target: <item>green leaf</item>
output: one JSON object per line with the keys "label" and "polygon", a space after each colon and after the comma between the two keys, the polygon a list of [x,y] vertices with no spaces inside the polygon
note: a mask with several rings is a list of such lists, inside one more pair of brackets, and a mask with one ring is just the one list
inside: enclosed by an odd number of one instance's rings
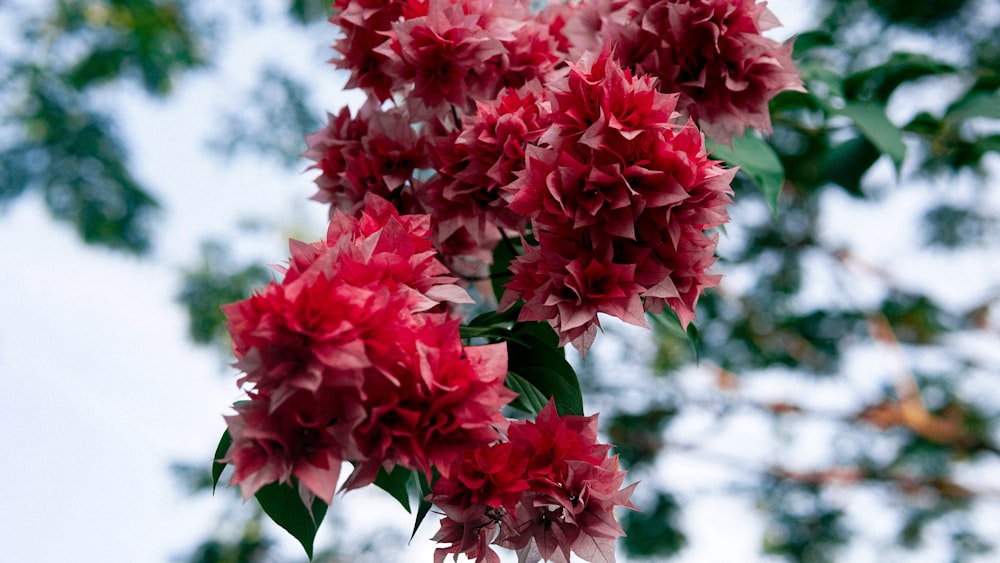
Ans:
{"label": "green leaf", "polygon": [[408,485],[411,481],[414,472],[398,464],[391,473],[387,473],[384,468],[380,467],[377,475],[374,484],[388,493],[399,502],[408,513],[411,512],[410,501],[410,497]]}
{"label": "green leaf", "polygon": [[865,173],[879,158],[879,152],[871,142],[864,137],[858,136],[834,147],[828,152],[825,164],[827,178],[843,187],[852,195],[862,197],[864,193],[861,188],[861,179]]}
{"label": "green leaf", "polygon": [[1000,119],[1000,98],[992,94],[981,92],[972,92],[951,106],[948,110],[945,119],[954,122],[961,122],[973,118],[979,118]]}
{"label": "green leaf", "polygon": [[891,122],[886,115],[884,106],[872,103],[848,103],[837,112],[852,120],[858,129],[872,144],[880,152],[889,156],[899,171],[906,152],[906,146],[903,140],[902,131]]}
{"label": "green leaf", "polygon": [[496,247],[493,252],[493,262],[490,266],[490,270],[491,283],[495,298],[499,304],[504,290],[504,286],[510,279],[510,264],[517,257],[516,248],[513,248],[514,244],[509,238],[504,238]]}
{"label": "green leaf", "polygon": [[[432,507],[432,503],[425,498],[432,492],[432,484],[427,482],[423,474],[414,472],[413,478],[416,482],[418,489],[420,498],[417,509],[414,526],[411,535],[410,540],[412,540],[420,526]],[[437,474],[436,469],[434,475],[436,480]]]}
{"label": "green leaf", "polygon": [[696,326],[693,323],[688,325],[687,331],[683,328],[677,315],[672,309],[665,308],[662,314],[654,315],[650,315],[656,324],[665,330],[670,335],[680,339],[685,340],[690,344],[696,363],[700,362],[700,349],[698,343],[698,334]]}
{"label": "green leaf", "polygon": [[459,331],[461,339],[481,338],[500,339],[504,340],[510,338],[510,330],[499,326],[460,326]]}
{"label": "green leaf", "polygon": [[794,37],[793,58],[800,58],[807,52],[818,47],[834,46],[835,42],[834,37],[829,32],[820,30],[814,30],[801,33]]}
{"label": "green leaf", "polygon": [[[565,362],[565,351],[559,347],[559,337],[551,326],[545,322],[519,322],[513,325],[511,331],[512,336],[511,339],[516,341],[520,339],[520,343],[528,346],[533,345],[540,345],[552,350],[553,354],[548,360],[555,363],[564,364],[569,368],[569,364]],[[537,341],[533,343],[523,339],[525,337],[530,337]]]}
{"label": "green leaf", "polygon": [[537,366],[521,367],[517,374],[537,388],[546,398],[551,397],[554,401],[558,411],[562,415],[584,415],[582,396],[579,391],[578,384],[574,385],[575,379],[571,381],[562,374],[547,367]]}
{"label": "green leaf", "polygon": [[791,91],[784,91],[779,93],[769,101],[769,110],[773,116],[780,113],[803,109],[813,111],[820,111],[825,109],[825,105],[813,94],[809,92]]}
{"label": "green leaf", "polygon": [[495,311],[487,311],[468,321],[466,325],[470,327],[500,327],[509,328],[516,320],[520,311],[520,307],[513,307],[503,312]]}
{"label": "green leaf", "polygon": [[900,84],[928,76],[955,72],[955,68],[949,65],[922,54],[906,53],[893,53],[889,60],[877,66],[856,73],[844,79],[844,91],[847,98],[853,100],[870,100],[884,104]]}
{"label": "green leaf", "polygon": [[803,81],[807,86],[807,91],[818,94],[822,99],[837,98],[844,98],[843,79],[840,72],[830,67],[828,63],[817,60],[809,59],[797,65]]}
{"label": "green leaf", "polygon": [[907,124],[903,128],[906,132],[916,133],[924,135],[935,135],[940,134],[942,127],[942,122],[931,114],[927,112],[920,112]]}
{"label": "green leaf", "polygon": [[75,90],[82,90],[93,84],[111,80],[117,78],[122,72],[123,67],[129,57],[128,50],[117,47],[112,48],[99,48],[87,56],[70,70],[67,77],[68,82]]}
{"label": "green leaf", "polygon": [[296,484],[282,484],[275,482],[261,488],[255,496],[264,512],[277,524],[287,531],[300,542],[310,560],[313,556],[313,547],[315,536],[328,508],[325,502],[318,498],[314,499],[311,508],[307,508],[300,497]]}
{"label": "green leaf", "polygon": [[518,397],[513,400],[509,405],[513,407],[530,414],[535,415],[547,404],[548,398],[536,387],[531,382],[514,372],[508,372],[505,385],[512,390],[518,393]]}
{"label": "green leaf", "polygon": [[565,351],[559,347],[559,338],[547,323],[524,322],[513,325],[508,345],[508,371],[513,372],[533,385],[547,397],[553,398],[560,413],[583,415],[583,404],[582,393],[577,376],[571,365],[565,360]]}
{"label": "green leaf", "polygon": [[226,454],[232,442],[232,438],[227,428],[223,433],[217,446],[213,460],[212,471],[212,490],[214,494],[219,480],[227,464],[220,461]]}
{"label": "green leaf", "polygon": [[745,136],[733,138],[733,148],[710,141],[706,138],[706,143],[711,151],[711,157],[724,162],[728,165],[740,168],[762,192],[773,214],[777,214],[777,202],[785,177],[785,173],[783,165],[771,146],[762,139],[747,131]]}

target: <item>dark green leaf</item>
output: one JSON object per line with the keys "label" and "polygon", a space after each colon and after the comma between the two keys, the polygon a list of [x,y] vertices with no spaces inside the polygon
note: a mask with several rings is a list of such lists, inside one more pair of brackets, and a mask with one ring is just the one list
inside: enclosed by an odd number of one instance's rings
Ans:
{"label": "dark green leaf", "polygon": [[497,303],[501,298],[504,290],[504,286],[510,279],[510,264],[518,256],[513,241],[508,238],[504,238],[496,247],[493,252],[493,262],[489,269],[492,287]]}
{"label": "dark green leaf", "polygon": [[886,115],[884,106],[872,103],[849,103],[838,112],[850,118],[858,129],[871,143],[880,152],[889,156],[899,171],[906,153],[906,146],[903,140],[902,131],[891,122]]}
{"label": "dark green leaf", "polygon": [[93,52],[77,64],[69,73],[67,77],[69,84],[77,90],[82,90],[93,83],[97,83],[116,78],[121,72],[121,68],[129,55],[126,50],[119,48],[110,48],[108,49],[99,49]]}
{"label": "dark green leaf", "polygon": [[512,330],[512,335],[508,342],[508,371],[513,372],[528,381],[546,396],[554,398],[560,414],[572,414],[583,415],[582,393],[577,376],[571,365],[566,361],[564,350],[558,346],[558,337],[547,323],[516,323]]}
{"label": "dark green leaf", "polygon": [[[421,524],[429,512],[432,506],[431,502],[426,497],[432,493],[432,484],[428,482],[423,474],[414,472],[413,479],[416,481],[420,498],[417,509],[414,526],[411,535],[411,542]],[[435,469],[435,480],[437,474]]]}
{"label": "dark green leaf", "polygon": [[891,95],[900,84],[928,76],[954,72],[956,68],[922,54],[906,53],[894,53],[887,62],[851,75],[844,80],[844,91],[847,98],[853,100],[869,100],[885,104]]}
{"label": "dark green leaf", "polygon": [[476,338],[507,339],[510,337],[510,331],[505,328],[497,326],[461,326],[459,330],[461,338],[465,339]]}
{"label": "dark green leaf", "polygon": [[906,131],[926,135],[937,135],[941,130],[943,122],[927,112],[920,112],[907,124],[902,128]]}
{"label": "dark green leaf", "polygon": [[880,155],[877,149],[864,137],[855,137],[831,149],[827,155],[826,164],[826,174],[829,179],[845,188],[848,193],[859,197],[864,195],[861,186],[861,180],[866,171],[876,162]]}
{"label": "dark green leaf", "polygon": [[317,498],[313,501],[311,509],[305,506],[298,492],[296,484],[281,484],[274,482],[261,488],[255,496],[264,512],[277,524],[287,531],[300,542],[310,560],[313,555],[313,547],[315,536],[328,508],[325,502]]}
{"label": "dark green leaf", "polygon": [[201,259],[198,265],[183,272],[183,285],[176,298],[187,311],[189,335],[196,344],[215,344],[230,346],[229,336],[225,326],[226,317],[220,307],[243,299],[254,289],[266,285],[271,279],[272,271],[258,264],[240,265],[234,263],[229,248],[219,241],[204,241],[201,246]]}
{"label": "dark green leaf", "polygon": [[798,65],[801,76],[809,91],[819,93],[823,99],[834,98],[844,98],[843,79],[840,73],[832,68],[827,63],[808,59]]}
{"label": "dark green leaf", "polygon": [[690,345],[696,362],[700,362],[700,353],[699,349],[697,327],[693,324],[689,324],[686,331],[682,326],[678,317],[674,311],[666,307],[663,313],[656,315],[650,315],[657,324],[669,334],[677,338],[687,341]]}
{"label": "dark green leaf", "polygon": [[565,356],[564,350],[559,347],[559,338],[552,327],[548,323],[540,322],[519,322],[513,326],[512,333],[514,338],[519,338],[525,336],[529,336],[534,338],[547,348],[554,350],[554,356],[549,360],[570,367],[564,360]]}
{"label": "dark green leaf", "polygon": [[387,473],[384,468],[379,468],[374,484],[388,493],[400,503],[407,512],[411,512],[410,503],[410,498],[408,486],[413,476],[413,471],[397,464],[391,473]]}
{"label": "dark green leaf", "polygon": [[500,327],[509,328],[516,320],[520,311],[520,307],[513,307],[505,311],[488,311],[468,321],[466,325],[470,327]]}
{"label": "dark green leaf", "polygon": [[794,39],[794,43],[793,58],[801,58],[805,53],[814,48],[821,47],[833,46],[835,42],[834,38],[829,32],[821,30],[815,30],[798,34]]}
{"label": "dark green leaf", "polygon": [[988,152],[1000,153],[1000,135],[989,135],[978,140],[975,144],[975,149],[981,153],[979,154],[984,154]]}
{"label": "dark green leaf", "polygon": [[734,137],[732,148],[712,142],[706,139],[706,143],[710,149],[712,157],[724,162],[728,165],[740,168],[762,192],[773,214],[777,214],[777,202],[785,177],[783,165],[777,155],[768,143],[748,131],[743,137]]}
{"label": "dark green leaf", "polygon": [[622,516],[622,525],[626,532],[622,545],[629,554],[643,558],[655,557],[667,558],[679,552],[685,545],[686,539],[680,528],[680,520],[681,506],[672,494],[659,491],[652,509],[645,508],[641,511],[629,511]]}
{"label": "dark green leaf", "polygon": [[944,24],[960,13],[967,0],[868,0],[867,4],[879,14],[884,17],[890,22],[922,30]]}
{"label": "dark green leaf", "polygon": [[213,460],[212,471],[212,490],[214,494],[218,482],[227,464],[218,461],[225,456],[232,442],[232,438],[227,428],[223,433],[217,446]]}
{"label": "dark green leaf", "polygon": [[514,372],[508,372],[505,385],[512,390],[518,393],[518,397],[513,400],[509,405],[513,407],[530,414],[535,415],[547,404],[548,398],[540,390],[527,380]]}
{"label": "dark green leaf", "polygon": [[539,390],[544,396],[553,398],[558,411],[561,415],[584,415],[581,392],[575,377],[571,380],[567,378],[561,373],[546,367],[535,366],[520,368],[516,373]]}
{"label": "dark green leaf", "polygon": [[289,4],[288,11],[293,20],[301,24],[308,24],[327,19],[331,14],[332,10],[332,6],[330,2],[326,0],[292,0]]}
{"label": "dark green leaf", "polygon": [[973,92],[951,106],[948,111],[945,117],[948,121],[959,122],[974,118],[979,118],[1000,119],[1000,98],[995,95],[982,92]]}
{"label": "dark green leaf", "polygon": [[772,115],[787,111],[802,109],[814,111],[819,111],[825,109],[823,104],[812,92],[790,91],[783,91],[770,100],[769,107]]}

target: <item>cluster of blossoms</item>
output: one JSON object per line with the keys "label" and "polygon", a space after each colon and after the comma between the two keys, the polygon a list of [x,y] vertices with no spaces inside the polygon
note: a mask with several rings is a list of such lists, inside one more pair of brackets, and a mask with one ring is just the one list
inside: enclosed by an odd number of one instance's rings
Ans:
{"label": "cluster of blossoms", "polygon": [[582,6],[587,15],[574,20],[571,32],[579,47],[596,51],[609,44],[616,46],[616,57],[623,66],[659,78],[659,91],[679,94],[678,108],[696,121],[709,136],[721,143],[743,133],[745,126],[764,131],[771,129],[767,102],[778,92],[786,90],[802,90],[802,84],[791,58],[792,44],[782,45],[763,36],[762,32],[780,25],[776,17],[767,9],[766,4],[751,0],[599,0]]}
{"label": "cluster of blossoms", "polygon": [[802,89],[789,44],[782,45],[760,34],[777,23],[764,4],[749,0],[598,0],[582,4],[555,2],[535,13],[524,0],[338,0],[333,21],[345,34],[335,45],[337,65],[352,72],[348,85],[364,89],[370,101],[354,117],[345,109],[309,139],[308,156],[320,171],[316,199],[346,213],[356,213],[365,193],[382,194],[405,213],[424,213],[433,217],[433,240],[445,264],[460,278],[483,277],[495,247],[506,237],[523,239],[524,252],[515,262],[502,306],[525,302],[519,319],[548,321],[562,341],[586,352],[600,327],[598,312],[644,326],[643,314],[671,308],[685,325],[693,318],[698,296],[720,278],[706,272],[714,262],[715,240],[704,232],[726,222],[732,174],[707,156],[702,129],[724,143],[748,127],[769,130],[768,101],[780,91]]}
{"label": "cluster of blossoms", "polygon": [[293,475],[307,492],[332,503],[343,460],[354,462],[356,468],[344,486],[353,489],[373,482],[380,467],[392,469],[396,464],[431,475],[433,467],[445,473],[454,457],[467,448],[495,439],[495,425],[504,423],[499,410],[516,395],[503,386],[507,362],[505,344],[463,347],[459,338],[459,320],[447,313],[446,304],[470,302],[467,292],[454,284],[429,242],[429,217],[401,215],[384,199],[368,195],[360,220],[338,213],[331,220],[326,240],[311,245],[292,241],[290,260],[281,283],[273,282],[248,299],[225,307],[238,366],[245,374],[239,382],[248,392],[249,400],[238,404],[227,422],[233,442],[224,460],[236,466],[232,482],[240,485],[247,499],[269,482],[288,482]]}
{"label": "cluster of blossoms", "polygon": [[614,507],[632,507],[615,457],[597,440],[596,417],[559,416],[552,401],[531,421],[507,421],[500,410],[517,396],[506,387],[506,344],[463,345],[456,306],[473,301],[461,284],[486,278],[498,244],[515,253],[498,308],[518,310],[518,322],[546,321],[565,344],[586,352],[600,328],[599,313],[645,327],[645,314],[672,309],[685,327],[694,317],[699,296],[720,279],[712,274],[717,238],[709,232],[726,221],[734,171],[709,158],[703,131],[724,144],[747,129],[769,130],[768,101],[779,92],[802,88],[790,56],[791,49],[760,35],[777,23],[764,4],[751,0],[601,0],[551,3],[535,12],[527,0],[335,0],[332,22],[341,28],[334,63],[351,74],[346,87],[364,91],[368,102],[353,114],[345,107],[307,140],[319,190],[313,198],[331,208],[327,239],[312,245],[294,241],[283,277],[246,300],[224,308],[247,398],[226,418],[232,442],[224,458],[247,499],[269,483],[295,483],[307,507],[314,497],[332,503],[344,461],[354,464],[344,489],[375,483],[380,469],[404,468],[421,473],[434,488],[427,498],[443,512],[436,562],[457,554],[491,563],[500,561],[491,545],[514,549],[522,560],[568,562],[571,554],[592,562],[614,562],[614,539],[624,534],[614,517]]}
{"label": "cluster of blossoms", "polygon": [[612,513],[615,506],[634,508],[629,500],[635,484],[620,490],[626,472],[618,470],[617,456],[608,457],[610,446],[597,443],[597,417],[568,416],[559,417],[550,401],[538,414],[535,421],[514,421],[507,427],[505,439],[467,451],[453,463],[449,476],[437,480],[431,499],[445,514],[435,540],[451,544],[436,550],[436,562],[441,563],[448,554],[462,553],[478,562],[499,563],[500,559],[488,545],[492,544],[518,551],[520,561],[541,559],[558,563],[569,563],[571,551],[587,561],[614,561],[615,540],[624,534]]}
{"label": "cluster of blossoms", "polygon": [[543,136],[546,145],[529,147],[526,171],[510,187],[510,209],[531,219],[537,246],[525,245],[527,251],[512,264],[513,275],[500,307],[510,307],[520,298],[525,302],[520,319],[550,321],[564,343],[568,342],[585,351],[595,338],[599,312],[645,327],[644,311],[661,312],[668,304],[685,325],[693,318],[695,303],[704,288],[717,284],[719,277],[705,273],[714,260],[715,240],[704,232],[726,221],[733,170],[724,170],[719,163],[708,158],[701,134],[693,123],[676,124],[673,120],[677,97],[657,92],[649,75],[634,77],[605,51],[594,60],[571,65],[568,76],[550,87],[553,109],[550,127]]}

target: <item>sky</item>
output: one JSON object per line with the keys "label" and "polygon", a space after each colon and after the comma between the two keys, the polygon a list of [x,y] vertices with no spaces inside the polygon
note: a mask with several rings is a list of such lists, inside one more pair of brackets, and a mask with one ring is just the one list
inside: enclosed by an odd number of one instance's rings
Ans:
{"label": "sky", "polygon": [[[83,246],[69,228],[52,222],[38,197],[26,195],[0,217],[0,259],[5,271],[0,287],[0,452],[4,452],[0,470],[0,560],[15,562],[162,562],[189,549],[211,531],[224,502],[218,499],[185,497],[168,468],[175,460],[208,464],[223,427],[222,413],[239,396],[233,371],[216,350],[197,348],[188,340],[185,314],[176,302],[181,268],[196,263],[199,242],[207,237],[245,237],[239,244],[275,264],[286,258],[285,237],[263,238],[239,232],[233,226],[248,215],[275,225],[293,225],[317,239],[323,233],[323,207],[305,200],[312,192],[311,176],[246,157],[226,162],[205,148],[218,123],[213,117],[238,102],[238,94],[250,86],[262,61],[279,61],[306,75],[315,76],[321,93],[317,113],[358,101],[340,92],[341,79],[327,63],[333,30],[303,32],[268,24],[246,30],[232,30],[215,69],[183,79],[176,94],[166,101],[152,101],[129,87],[105,92],[104,104],[117,109],[139,178],[153,187],[165,207],[153,257],[139,260]],[[720,562],[743,561],[758,549],[761,527],[747,502],[708,496],[685,513],[694,544],[702,546],[679,561]],[[334,509],[348,528],[398,519],[405,527],[407,515],[373,494],[353,493],[336,501]],[[777,37],[808,26],[808,3],[784,0],[769,4],[787,26]],[[399,561],[430,561],[431,543],[418,539]],[[667,467],[678,479],[704,472],[705,467]],[[1000,271],[984,271],[980,279],[1000,280]],[[832,234],[850,237],[838,224],[829,226]],[[727,530],[725,542],[713,541],[720,527]],[[325,527],[318,543],[340,530]],[[892,252],[892,245],[881,244],[872,252]],[[882,218],[872,216],[869,221],[874,230]],[[434,530],[424,526],[424,539]]]}

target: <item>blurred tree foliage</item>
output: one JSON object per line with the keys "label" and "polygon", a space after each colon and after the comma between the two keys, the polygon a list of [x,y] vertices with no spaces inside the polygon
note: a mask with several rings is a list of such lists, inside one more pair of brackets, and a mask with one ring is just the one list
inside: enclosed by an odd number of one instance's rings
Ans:
{"label": "blurred tree foliage", "polygon": [[[925,549],[951,562],[995,559],[998,486],[977,478],[1000,469],[1000,364],[983,349],[995,349],[1000,326],[1000,274],[991,292],[967,293],[960,278],[942,292],[887,264],[869,262],[861,250],[830,236],[831,200],[882,210],[888,222],[898,220],[890,208],[901,193],[931,193],[912,252],[920,264],[946,264],[959,255],[997,256],[997,154],[1000,150],[1000,0],[816,0],[816,28],[796,38],[796,54],[810,93],[786,92],[772,102],[774,132],[766,141],[785,169],[775,215],[745,174],[737,177],[737,202],[716,269],[728,278],[700,304],[697,338],[657,324],[652,352],[630,332],[619,336],[619,345],[594,349],[579,371],[588,386],[588,410],[601,410],[604,428],[634,478],[643,480],[639,512],[622,515],[628,535],[621,548],[632,559],[664,560],[690,546],[684,508],[711,494],[743,499],[761,516],[761,556],[796,562],[844,561],[858,552],[900,558]],[[156,202],[151,189],[135,179],[113,113],[98,102],[102,88],[133,82],[153,97],[168,96],[181,75],[211,63],[212,27],[183,0],[52,0],[42,10],[4,5],[5,25],[21,34],[23,49],[0,52],[0,208],[33,190],[40,193],[55,218],[73,224],[84,241],[139,254],[150,249]],[[266,153],[292,164],[303,133],[314,126],[304,83],[271,67],[245,103],[246,116],[227,116],[223,138],[212,140],[225,154]],[[239,299],[268,279],[264,269],[227,258],[226,244],[206,243],[200,263],[186,270],[179,300],[191,314],[191,337],[201,343],[225,341],[217,305]],[[193,562],[274,560],[272,544],[258,514],[243,510],[183,558]],[[395,543],[354,538],[318,560],[380,560]],[[289,22],[309,24],[325,21],[329,5],[319,0],[288,1]],[[718,468],[715,485],[672,478],[671,466],[683,462]],[[178,473],[194,492],[207,490],[207,472],[178,465]],[[877,382],[858,381],[859,354],[875,365]],[[602,361],[616,364],[613,375],[601,370]],[[622,362],[635,366],[624,378]]]}
{"label": "blurred tree foliage", "polygon": [[97,101],[101,88],[116,82],[135,82],[151,96],[168,96],[178,76],[206,63],[206,33],[191,19],[186,2],[171,0],[60,0],[49,3],[44,11],[14,3],[4,5],[4,24],[21,33],[20,48],[0,57],[0,208],[29,191],[39,191],[55,219],[72,224],[84,242],[138,254],[149,251],[152,241],[152,219],[158,207],[156,197],[130,171],[126,146],[117,134],[115,120]]}
{"label": "blurred tree foliage", "polygon": [[[193,71],[211,68],[219,25],[209,3],[196,4],[186,0],[51,0],[36,2],[4,1],[0,16],[2,28],[18,35],[11,48],[0,51],[0,212],[26,193],[39,193],[55,220],[71,224],[85,243],[141,255],[151,250],[159,204],[155,192],[170,186],[152,186],[137,178],[130,164],[126,140],[120,136],[117,119],[106,95],[110,89],[136,86],[155,99],[170,97],[179,79]],[[304,106],[305,89],[292,77],[269,68],[262,70],[256,91],[248,94],[254,112],[240,120],[228,115],[220,127],[224,133],[212,142],[224,151],[241,144],[272,155],[289,165],[304,148],[303,135],[318,126],[321,110],[308,114]],[[301,25],[323,21],[330,11],[326,1],[294,0],[287,4],[286,20]],[[239,12],[226,7],[222,18],[249,17],[261,11],[254,1],[241,5]]]}

